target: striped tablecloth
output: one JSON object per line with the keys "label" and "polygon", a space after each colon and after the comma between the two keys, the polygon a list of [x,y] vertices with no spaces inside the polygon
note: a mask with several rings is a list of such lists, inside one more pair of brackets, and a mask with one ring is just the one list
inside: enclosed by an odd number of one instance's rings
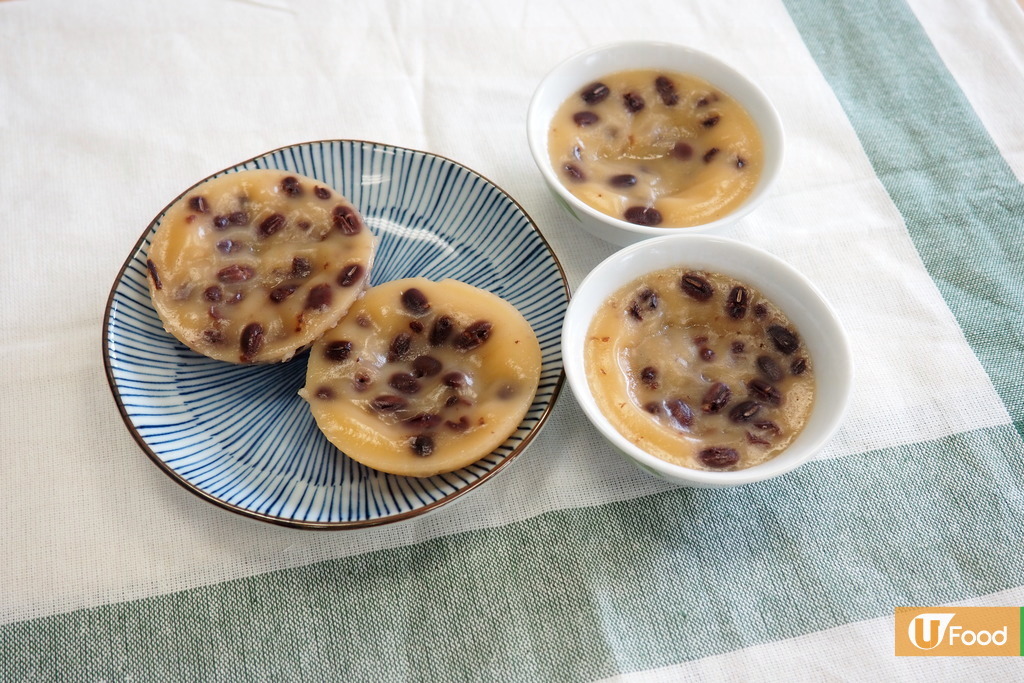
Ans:
{"label": "striped tablecloth", "polygon": [[[898,0],[857,3],[830,0],[453,2],[229,0],[167,2],[12,0],[0,3],[0,363],[0,680],[801,680],[1004,680],[1024,673],[1020,658],[895,658],[894,607],[1024,604],[1024,115],[1024,15],[1013,1]],[[767,203],[725,234],[771,250],[807,274],[836,307],[852,338],[858,379],[846,425],[815,461],[780,479],[727,491],[670,487],[625,463],[591,428],[566,390],[541,435],[513,466],[475,493],[422,518],[370,530],[318,533],[276,527],[228,513],[186,492],[153,466],[126,431],[105,382],[100,347],[102,310],[113,278],[144,226],[177,192],[210,173],[279,146],[316,139],[357,138],[431,151],[465,163],[507,190],[533,217],[575,284],[614,248],[574,231],[543,185],[525,144],[525,111],[534,86],[553,64],[589,46],[624,39],[658,39],[709,50],[756,80],[778,106],[789,137],[784,172]]]}

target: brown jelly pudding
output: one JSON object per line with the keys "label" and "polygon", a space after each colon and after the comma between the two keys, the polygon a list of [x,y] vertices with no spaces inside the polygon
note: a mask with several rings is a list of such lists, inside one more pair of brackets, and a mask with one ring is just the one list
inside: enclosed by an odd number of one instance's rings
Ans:
{"label": "brown jelly pudding", "polygon": [[305,388],[299,392],[308,401],[317,424],[329,440],[350,457],[367,466],[391,474],[420,477],[458,470],[493,452],[518,428],[532,403],[540,378],[541,358],[540,346],[530,325],[510,303],[487,291],[453,280],[434,282],[421,277],[388,282],[371,288],[342,321],[311,348]]}
{"label": "brown jelly pudding", "polygon": [[147,261],[149,285],[154,306],[167,331],[193,350],[215,359],[237,363],[285,362],[335,325],[365,289],[373,257],[374,239],[355,207],[338,193],[313,179],[278,170],[252,170],[222,175],[191,189],[167,209],[151,242]]}
{"label": "brown jelly pudding", "polygon": [[591,323],[585,343],[585,367],[588,383],[602,413],[625,438],[657,458],[686,467],[708,470],[737,470],[769,461],[791,444],[808,420],[815,397],[815,377],[812,363],[797,331],[784,313],[755,288],[723,274],[680,268],[669,268],[649,273],[621,288],[601,306]]}
{"label": "brown jelly pudding", "polygon": [[694,75],[653,70],[631,70],[611,74],[582,87],[561,105],[550,125],[548,149],[552,166],[567,189],[584,203],[605,214],[642,226],[681,227],[700,225],[720,219],[739,207],[752,193],[759,180],[764,163],[762,138],[751,116],[733,97]]}

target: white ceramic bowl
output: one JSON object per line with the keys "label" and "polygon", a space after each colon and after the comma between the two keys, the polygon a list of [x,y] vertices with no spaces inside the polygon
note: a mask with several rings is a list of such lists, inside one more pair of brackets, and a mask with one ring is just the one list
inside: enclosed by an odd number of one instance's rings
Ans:
{"label": "white ceramic bowl", "polygon": [[[697,487],[727,487],[759,481],[786,473],[804,463],[830,439],[841,424],[852,386],[852,361],[847,337],[834,311],[808,279],[782,260],[762,250],[731,239],[706,235],[672,234],[644,241],[616,252],[596,267],[582,282],[570,301],[562,332],[562,354],[569,386],[587,417],[607,439],[633,462],[649,472],[674,482]],[[816,377],[816,395],[811,414],[804,429],[789,447],[769,461],[746,469],[731,471],[703,471],[669,463],[651,455],[622,436],[599,409],[587,381],[584,364],[584,343],[593,317],[600,306],[618,289],[646,273],[676,266],[720,273],[731,276],[757,289],[784,312],[796,328],[809,357]]]}
{"label": "white ceramic bowl", "polygon": [[[605,240],[623,246],[671,231],[698,233],[712,231],[735,222],[752,211],[765,197],[777,176],[783,160],[784,135],[780,117],[766,95],[753,83],[731,67],[710,55],[684,46],[659,42],[620,42],[593,48],[576,55],[556,66],[539,84],[530,103],[527,119],[527,135],[532,155],[547,183],[568,214],[580,227]],[[607,215],[585,204],[568,191],[551,165],[548,150],[548,134],[551,121],[563,102],[588,84],[612,73],[634,69],[658,69],[695,75],[711,83],[738,101],[753,118],[763,138],[765,161],[761,178],[751,195],[739,208],[721,219],[698,226],[675,228],[641,226]]]}

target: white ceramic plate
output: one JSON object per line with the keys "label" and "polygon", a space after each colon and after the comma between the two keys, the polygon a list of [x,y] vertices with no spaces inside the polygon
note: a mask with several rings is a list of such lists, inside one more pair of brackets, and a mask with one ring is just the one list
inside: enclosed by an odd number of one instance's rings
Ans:
{"label": "white ceramic plate", "polygon": [[258,168],[282,169],[313,177],[343,193],[358,209],[379,240],[371,284],[412,276],[458,279],[494,293],[514,304],[532,325],[542,347],[543,365],[537,397],[519,428],[502,446],[473,465],[451,473],[424,479],[400,477],[371,470],[349,459],[322,436],[298,390],[305,383],[306,355],[278,365],[246,366],[218,362],[192,352],[165,331],[152,306],[145,274],[149,242],[167,207],[147,227],[119,273],[108,300],[104,324],[103,353],[109,385],[128,428],[143,450],[173,479],[197,495],[224,508],[257,519],[301,528],[338,529],[369,526],[401,520],[435,509],[488,480],[523,451],[544,423],[565,379],[559,339],[570,292],[560,265],[538,228],[510,196],[477,173],[453,161],[427,153],[367,142],[337,140],[305,143],[278,149],[215,174]]}

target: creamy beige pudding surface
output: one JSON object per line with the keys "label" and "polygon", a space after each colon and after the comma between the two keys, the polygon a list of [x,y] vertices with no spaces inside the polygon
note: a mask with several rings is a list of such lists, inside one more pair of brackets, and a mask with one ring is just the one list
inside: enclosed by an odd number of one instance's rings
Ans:
{"label": "creamy beige pudding surface", "polygon": [[553,119],[549,133],[549,151],[552,165],[569,192],[600,212],[641,225],[675,227],[700,225],[721,218],[739,207],[751,194],[760,177],[763,165],[762,137],[751,117],[734,99],[707,82],[692,75],[652,70],[616,72],[583,87],[562,105]]}
{"label": "creamy beige pudding surface", "polygon": [[364,289],[373,256],[374,240],[355,208],[344,197],[314,179],[282,171],[254,170],[227,174],[196,187],[173,204],[163,217],[148,252],[149,283],[154,305],[167,330],[190,348],[209,357],[236,363],[284,362],[336,324]]}
{"label": "creamy beige pudding surface", "polygon": [[317,424],[331,442],[355,460],[375,469],[398,475],[424,477],[465,467],[492,452],[516,430],[533,401],[539,382],[541,359],[540,346],[530,325],[512,305],[493,294],[458,281],[433,282],[421,277],[388,282],[370,289],[339,324],[315,344],[310,353],[306,385],[299,393],[309,402]]}
{"label": "creamy beige pudding surface", "polygon": [[653,272],[621,288],[601,307],[592,321],[585,344],[585,365],[588,382],[602,412],[625,438],[659,459],[691,468],[711,470],[742,469],[767,461],[786,448],[806,424],[814,400],[815,384],[813,369],[797,331],[781,311],[755,289],[721,274],[675,268]]}

